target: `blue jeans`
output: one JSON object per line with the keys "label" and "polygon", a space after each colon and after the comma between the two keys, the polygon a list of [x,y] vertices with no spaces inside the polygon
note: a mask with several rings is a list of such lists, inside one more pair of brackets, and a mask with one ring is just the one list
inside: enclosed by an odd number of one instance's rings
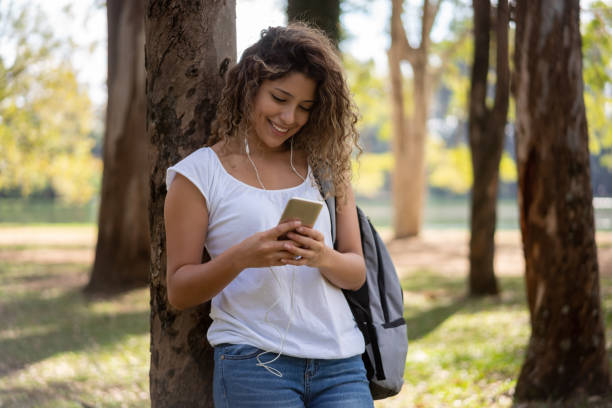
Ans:
{"label": "blue jeans", "polygon": [[[365,369],[360,355],[343,359],[329,360],[325,359],[306,359],[282,355],[269,365],[283,374],[281,378],[268,371],[265,367],[257,366],[257,356],[263,350],[247,345],[222,344],[215,347],[214,354],[213,395],[215,408],[239,408],[243,407],[322,408],[373,408],[373,401],[370,393]],[[260,357],[262,361],[266,362],[276,357],[276,353],[268,353]]]}

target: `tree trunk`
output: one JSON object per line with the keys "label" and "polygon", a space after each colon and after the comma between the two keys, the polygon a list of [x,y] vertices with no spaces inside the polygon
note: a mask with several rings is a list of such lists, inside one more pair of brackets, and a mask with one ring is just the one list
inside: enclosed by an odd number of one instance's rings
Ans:
{"label": "tree trunk", "polygon": [[[427,128],[426,124],[428,109],[428,103],[425,93],[425,88],[427,75],[424,68],[414,70],[414,89],[413,102],[415,106],[415,111],[411,117],[407,118],[403,115],[404,107],[402,92],[402,80],[398,62],[392,70],[392,84],[399,84],[400,88],[392,87],[393,106],[394,140],[393,150],[395,166],[393,176],[394,228],[395,238],[402,238],[418,235],[421,227],[426,190],[425,163],[425,144]],[[422,104],[417,108],[417,104]]]}
{"label": "tree trunk", "polygon": [[[403,158],[409,154],[409,134],[408,121],[404,114],[404,105],[403,80],[400,69],[401,57],[396,41],[392,40],[388,55],[391,85],[392,109],[392,119],[394,136],[393,141],[394,166],[392,183],[393,189],[394,221],[394,228],[395,234],[397,237],[399,229],[397,221],[402,218],[399,213],[404,211],[410,204],[409,197],[400,193],[401,189],[399,186],[411,185],[410,175],[411,173],[411,163]],[[416,232],[414,228],[410,229],[406,227],[401,228],[404,232],[406,229]],[[394,34],[394,30],[392,30],[392,37]],[[417,220],[413,216],[412,220]]]}
{"label": "tree trunk", "polygon": [[489,56],[491,21],[491,9],[490,0],[473,0],[475,41],[470,98],[469,125],[469,134],[474,180],[472,192],[470,252],[469,291],[470,296],[493,295],[499,292],[494,270],[494,239],[496,223],[496,209],[499,174],[499,165],[503,148],[504,132],[506,123],[509,100],[508,31],[508,7],[507,0],[499,0],[497,9],[496,28],[496,64],[497,78],[495,103],[492,110],[486,107],[487,79],[489,68]]}
{"label": "tree trunk", "polygon": [[204,144],[210,133],[211,124],[224,82],[224,75],[230,64],[236,61],[235,0],[183,1],[166,2],[147,0],[145,12],[147,92],[147,130],[151,141],[150,156],[152,163],[150,184],[151,190],[149,213],[151,244],[151,349],[150,388],[152,407],[212,407],[212,382],[213,362],[212,349],[205,338],[209,324],[209,303],[181,312],[174,309],[168,304],[166,286],[166,258],[163,210],[165,195],[165,172],[168,167]]}
{"label": "tree trunk", "polygon": [[94,293],[119,291],[148,283],[150,254],[149,231],[146,211],[148,200],[148,163],[147,159],[148,141],[145,131],[145,94],[143,0],[128,1],[107,0],[108,26],[108,97],[103,158],[104,167],[98,227],[98,238],[94,264],[89,282],[85,290]]}
{"label": "tree trunk", "polygon": [[518,0],[516,14],[516,52],[517,160],[519,175],[519,197],[521,228],[526,265],[526,284],[532,331],[525,360],[517,384],[515,396],[517,400],[564,399],[584,394],[600,394],[609,390],[610,379],[600,294],[589,165],[588,135],[583,96],[581,41],[579,26],[579,0],[561,2],[550,0],[540,1]]}
{"label": "tree trunk", "polygon": [[[408,42],[401,18],[403,11],[403,0],[393,0],[391,20],[391,45],[388,52],[393,110],[393,147],[395,163],[393,172],[394,230],[395,239],[418,235],[420,231],[426,190],[425,163],[425,143],[427,131],[427,122],[432,91],[434,87],[428,63],[430,34],[439,6],[439,1],[432,5],[429,1],[424,0],[421,36],[421,42],[418,48],[412,48]],[[402,80],[400,65],[402,61],[407,61],[411,64],[413,72],[413,110],[409,116],[405,116]]]}
{"label": "tree trunk", "polygon": [[324,31],[333,42],[338,45],[340,38],[340,0],[287,0],[287,16],[289,22],[298,21],[303,21],[314,25]]}

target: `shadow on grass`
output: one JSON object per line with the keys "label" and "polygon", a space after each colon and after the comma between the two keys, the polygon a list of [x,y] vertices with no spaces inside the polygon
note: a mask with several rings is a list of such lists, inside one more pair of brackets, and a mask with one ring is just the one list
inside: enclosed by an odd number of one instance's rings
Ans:
{"label": "shadow on grass", "polygon": [[444,276],[427,269],[422,269],[412,273],[400,282],[406,295],[417,297],[416,302],[411,302],[405,306],[404,315],[406,319],[409,341],[415,341],[420,339],[436,329],[446,320],[461,309],[465,303],[463,290],[464,286],[461,278]]}
{"label": "shadow on grass", "polygon": [[[1,282],[24,290],[15,293],[5,292],[5,298],[0,300],[0,319],[4,335],[0,339],[0,377],[60,353],[74,351],[109,348],[130,336],[149,333],[149,310],[143,310],[147,304],[145,298],[142,305],[115,304],[111,302],[90,301],[82,292],[83,275],[88,273],[88,268],[65,268],[62,274],[54,268],[43,266],[49,274],[41,273],[31,273],[29,266],[24,266],[22,275],[12,274],[5,274]],[[20,264],[11,264],[11,268],[19,268]],[[55,274],[61,279],[49,279]],[[38,280],[40,284],[30,285]]]}
{"label": "shadow on grass", "polygon": [[525,307],[524,283],[522,277],[502,277],[498,279],[501,292],[498,296],[492,296],[476,298],[467,297],[467,277],[461,276],[450,276],[437,273],[427,269],[421,269],[404,278],[401,283],[406,294],[416,296],[421,300],[415,304],[406,305],[404,314],[406,319],[409,339],[415,341],[420,339],[436,329],[448,319],[457,313],[472,314],[502,307],[506,308]]}
{"label": "shadow on grass", "polygon": [[463,308],[466,299],[458,299],[458,300],[447,305],[433,307],[422,312],[416,314],[406,319],[409,341],[415,341],[420,339],[433,331],[447,319]]}

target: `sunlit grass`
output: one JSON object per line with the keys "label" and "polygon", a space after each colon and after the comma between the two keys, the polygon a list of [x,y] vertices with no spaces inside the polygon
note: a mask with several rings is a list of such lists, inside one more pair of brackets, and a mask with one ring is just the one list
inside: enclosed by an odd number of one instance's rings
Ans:
{"label": "sunlit grass", "polygon": [[528,313],[524,305],[524,298],[517,291],[522,283],[519,278],[503,278],[500,283],[505,292],[498,298],[470,299],[465,297],[465,279],[460,276],[445,276],[430,270],[417,270],[408,273],[402,282],[405,293],[405,305],[410,343],[407,361],[404,388],[398,397],[376,403],[378,407],[506,407],[512,406],[512,394],[523,357],[524,350],[529,334]]}
{"label": "sunlit grass", "polygon": [[82,293],[81,288],[86,283],[90,266],[83,264],[50,264],[27,262],[13,262],[5,260],[0,262],[0,380],[0,407],[148,407],[149,332],[148,289],[136,290],[111,299],[89,300]]}
{"label": "sunlit grass", "polygon": [[[417,270],[408,273],[402,282],[410,343],[406,365],[405,384],[399,396],[375,403],[378,408],[421,407],[513,407],[513,393],[520,370],[530,333],[528,312],[525,301],[523,277],[501,277],[499,281],[502,292],[499,297],[479,299],[466,298],[466,279],[461,276],[446,276],[431,270]],[[607,346],[610,354],[612,340],[612,277],[602,277],[602,298],[606,312]],[[530,404],[529,407],[548,407],[548,404]],[[609,363],[612,369],[612,355]]]}
{"label": "sunlit grass", "polygon": [[[0,256],[0,407],[150,407],[148,383],[149,359],[149,291],[146,287],[109,299],[90,300],[81,293],[90,272],[90,265],[83,263],[59,263],[24,261]],[[514,390],[529,336],[529,317],[525,303],[523,278],[519,276],[500,276],[499,281],[502,293],[498,298],[466,299],[466,278],[460,274],[438,273],[433,264],[430,269],[401,270],[410,345],[407,359],[404,389],[398,396],[375,403],[377,408],[422,407],[511,407]],[[93,249],[93,241],[79,244],[81,235],[76,238],[49,242],[43,240],[0,246],[0,255],[35,250],[51,250],[64,251]],[[612,347],[612,276],[601,276],[602,300],[606,311],[607,347]],[[84,236],[88,237],[95,231],[91,229]],[[62,233],[60,227],[53,232]]]}

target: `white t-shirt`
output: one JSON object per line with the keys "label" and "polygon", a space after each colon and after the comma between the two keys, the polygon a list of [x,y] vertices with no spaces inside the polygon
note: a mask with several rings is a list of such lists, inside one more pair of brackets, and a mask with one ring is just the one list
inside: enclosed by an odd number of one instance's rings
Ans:
{"label": "white t-shirt", "polygon": [[[246,268],[234,280],[212,299],[210,316],[213,320],[207,334],[210,344],[214,346],[222,343],[247,344],[269,351],[279,352],[282,338],[290,318],[291,324],[286,334],[282,353],[291,356],[323,359],[344,358],[364,353],[364,341],[341,290],[323,277],[317,268],[287,265],[280,267],[272,267],[274,274],[267,268]],[[209,217],[208,231],[205,246],[213,259],[225,251],[255,233],[270,229],[277,225],[281,214],[288,200],[292,197],[322,200],[321,194],[313,181],[310,169],[306,181],[295,187],[278,190],[263,190],[242,182],[232,176],[225,170],[215,152],[210,148],[200,148],[166,171],[166,187],[170,186],[177,172],[183,175],[199,189],[206,201]],[[325,244],[332,247],[330,218],[327,206],[323,207],[314,227],[325,235]],[[291,294],[293,284],[293,300]]]}

